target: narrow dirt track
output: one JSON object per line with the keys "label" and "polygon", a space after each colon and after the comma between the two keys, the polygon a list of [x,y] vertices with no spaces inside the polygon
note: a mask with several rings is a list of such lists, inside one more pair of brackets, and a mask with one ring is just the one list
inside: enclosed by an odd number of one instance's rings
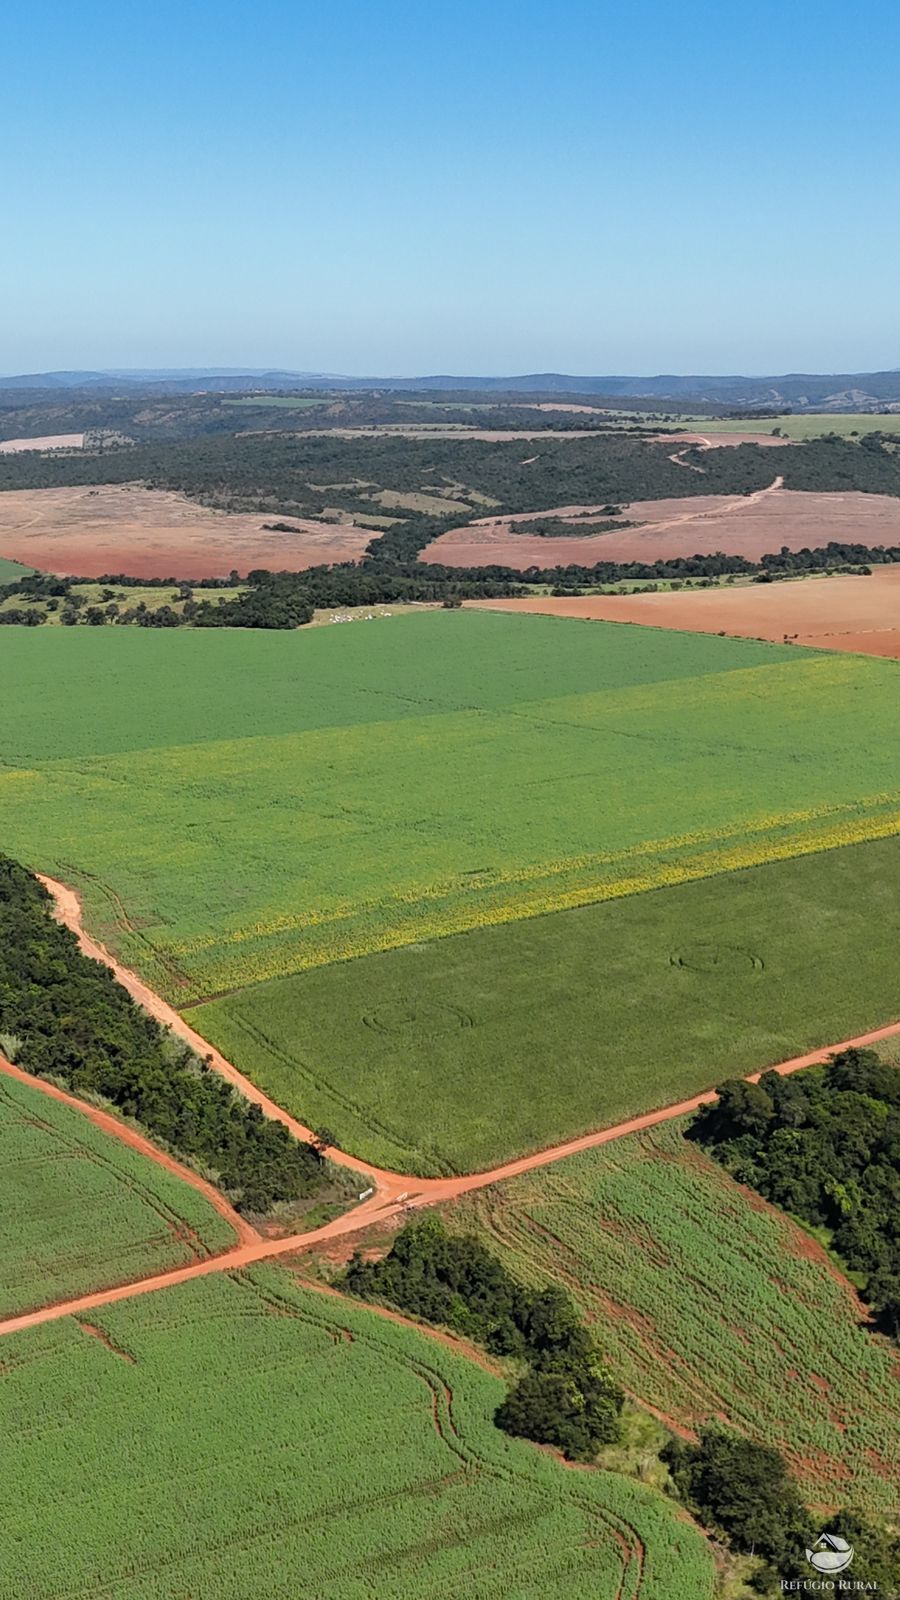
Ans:
{"label": "narrow dirt track", "polygon": [[651,519],[642,525],[642,531],[655,533],[684,525],[689,522],[701,522],[724,515],[733,515],[758,504],[782,489],[784,485],[784,475],[778,474],[771,483],[763,488],[738,497],[726,498],[721,506],[715,506],[706,511],[681,513],[655,522]]}
{"label": "narrow dirt track", "polygon": [[[1,1336],[220,1271],[235,1271],[259,1261],[305,1250],[321,1242],[359,1231],[412,1209],[449,1201],[459,1196],[689,1114],[716,1097],[713,1088],[690,1098],[484,1171],[451,1179],[427,1179],[390,1172],[371,1166],[334,1148],[327,1152],[334,1161],[366,1177],[376,1193],[354,1209],[315,1230],[274,1240],[255,1239],[219,1256],[111,1290],[94,1293],[0,1321]],[[120,983],[156,1017],[211,1060],[212,1065],[247,1096],[305,1141],[311,1132],[267,1098],[191,1028],[172,1008],[83,931],[79,898],[74,891],[52,879],[40,877],[55,899],[58,918],[77,935],[82,952],[108,965]],[[825,1060],[832,1052],[852,1047],[867,1047],[900,1034],[900,1020],[858,1036],[823,1047],[749,1075],[746,1081],[757,1082],[765,1069],[787,1075]],[[148,1153],[160,1156],[151,1146]]]}

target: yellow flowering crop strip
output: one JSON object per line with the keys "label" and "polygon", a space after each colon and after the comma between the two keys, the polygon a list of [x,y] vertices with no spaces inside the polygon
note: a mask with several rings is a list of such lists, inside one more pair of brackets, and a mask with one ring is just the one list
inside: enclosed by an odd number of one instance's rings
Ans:
{"label": "yellow flowering crop strip", "polygon": [[652,845],[504,871],[471,885],[452,879],[353,905],[345,901],[327,910],[278,918],[233,932],[220,941],[206,939],[171,948],[178,961],[192,974],[192,1000],[234,987],[397,948],[414,943],[679,885],[705,878],[900,834],[900,796],[876,795],[855,807],[823,807],[752,820],[738,830],[711,830],[664,839]]}

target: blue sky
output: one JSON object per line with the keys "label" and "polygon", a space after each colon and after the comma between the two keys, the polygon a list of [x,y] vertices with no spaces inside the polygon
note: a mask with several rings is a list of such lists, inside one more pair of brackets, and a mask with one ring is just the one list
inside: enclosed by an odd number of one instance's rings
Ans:
{"label": "blue sky", "polygon": [[892,0],[851,7],[843,0],[681,0],[476,0],[331,0],[154,0],[33,0],[6,13],[0,61],[4,239],[0,255],[0,372],[103,366],[277,365],[349,373],[457,373],[853,370],[900,365],[900,94],[900,7]]}

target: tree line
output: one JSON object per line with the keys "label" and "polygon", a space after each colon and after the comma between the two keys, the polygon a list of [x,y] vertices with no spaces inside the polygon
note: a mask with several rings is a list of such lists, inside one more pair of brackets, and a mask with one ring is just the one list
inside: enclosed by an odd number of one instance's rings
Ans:
{"label": "tree line", "polygon": [[865,1276],[863,1295],[883,1330],[900,1339],[900,1071],[882,1062],[874,1050],[853,1048],[835,1053],[827,1064],[787,1077],[768,1071],[755,1085],[740,1079],[727,1081],[718,1089],[719,1099],[698,1113],[690,1132],[738,1181],[753,1187],[768,1200],[813,1226],[828,1229],[835,1250],[852,1270]]}
{"label": "tree line", "polygon": [[245,1100],[208,1065],[137,1006],[104,965],[83,955],[73,934],[53,920],[49,893],[26,869],[8,857],[0,856],[0,1049],[34,1076],[52,1078],[77,1094],[101,1096],[179,1156],[210,1174],[240,1212],[265,1213],[277,1202],[297,1200],[314,1194],[325,1182],[326,1168],[318,1148],[297,1141],[281,1123],[265,1118],[259,1107]]}
{"label": "tree line", "polygon": [[[872,566],[900,561],[900,547],[831,542],[823,547],[764,554],[757,563],[738,555],[715,552],[648,562],[597,562],[590,566],[573,564],[516,569],[497,564],[475,567],[455,567],[439,563],[370,561],[319,566],[299,571],[251,570],[244,579],[234,570],[225,578],[193,580],[201,587],[245,587],[245,594],[217,603],[193,598],[192,584],[170,578],[145,580],[110,574],[98,580],[31,574],[0,586],[0,600],[18,598],[30,603],[43,602],[44,610],[19,605],[0,612],[0,623],[38,625],[57,610],[63,624],[131,624],[147,627],[236,627],[290,629],[311,621],[315,609],[409,602],[456,604],[471,598],[520,598],[533,585],[548,585],[559,595],[575,594],[579,589],[631,580],[648,582],[747,576],[761,582],[825,571],[867,572]],[[122,611],[109,594],[104,603],[90,605],[76,589],[86,584],[178,589],[182,609],[165,604],[151,608],[143,601]]]}
{"label": "tree line", "polygon": [[557,1447],[569,1460],[590,1461],[601,1445],[617,1439],[624,1396],[602,1364],[599,1354],[570,1297],[562,1289],[530,1290],[513,1278],[500,1261],[473,1237],[449,1235],[438,1218],[429,1216],[410,1222],[396,1237],[388,1255],[379,1262],[368,1262],[357,1252],[343,1277],[342,1287],[363,1298],[385,1301],[432,1323],[446,1325],[498,1355],[517,1358],[528,1365],[495,1413],[495,1424],[510,1434]]}

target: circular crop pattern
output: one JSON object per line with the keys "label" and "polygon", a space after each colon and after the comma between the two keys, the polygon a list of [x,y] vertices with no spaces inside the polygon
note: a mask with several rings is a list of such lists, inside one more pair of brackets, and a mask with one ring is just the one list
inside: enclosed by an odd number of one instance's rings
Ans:
{"label": "circular crop pattern", "polygon": [[367,1027],[384,1034],[427,1037],[442,1035],[473,1026],[473,1016],[460,1008],[452,1005],[422,1000],[411,1000],[385,1004],[372,1013],[364,1014],[362,1020]]}
{"label": "circular crop pattern", "polygon": [[720,944],[713,941],[696,941],[669,955],[670,965],[700,973],[717,975],[744,974],[748,969],[763,971],[765,964],[761,957],[745,947]]}

